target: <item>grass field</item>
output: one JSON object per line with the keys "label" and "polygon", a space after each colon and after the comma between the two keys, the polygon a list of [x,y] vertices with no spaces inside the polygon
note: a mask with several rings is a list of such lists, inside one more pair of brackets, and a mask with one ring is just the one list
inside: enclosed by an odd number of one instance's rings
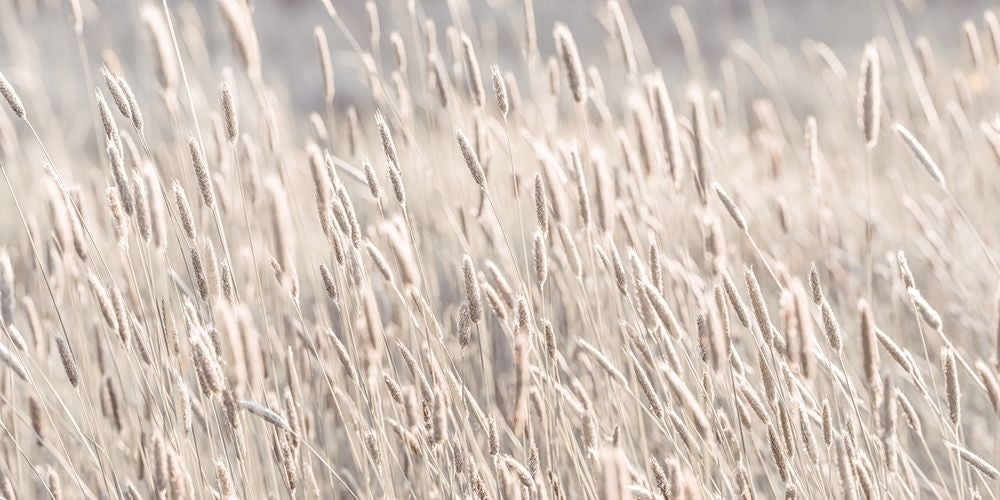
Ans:
{"label": "grass field", "polygon": [[1000,18],[977,2],[873,1],[831,8],[828,20],[815,2],[692,2],[503,0],[125,2],[0,0],[0,342],[0,499],[410,498],[425,499],[996,498],[1000,493],[1000,207]]}

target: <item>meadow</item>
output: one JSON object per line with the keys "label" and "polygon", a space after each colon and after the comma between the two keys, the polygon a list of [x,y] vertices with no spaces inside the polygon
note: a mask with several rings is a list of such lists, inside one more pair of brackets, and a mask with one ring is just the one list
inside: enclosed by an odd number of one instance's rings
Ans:
{"label": "meadow", "polygon": [[[282,26],[257,10],[264,0],[145,1],[117,9],[114,2],[3,0],[0,92],[0,499],[408,498],[425,499],[996,498],[1000,493],[1000,208],[1000,20],[994,10],[976,10],[957,26],[938,22],[931,37],[909,28],[934,16],[918,0],[870,2],[881,21],[858,50],[841,50],[813,37],[786,44],[769,35],[765,13],[787,5],[751,0],[756,37],[728,40],[723,57],[706,57],[700,46],[713,27],[676,4],[654,29],[639,30],[642,0],[582,1],[597,22],[583,31],[569,22],[539,23],[532,0],[366,1],[361,23],[342,16],[340,0],[314,0],[323,14]],[[275,54],[264,34],[312,40],[309,53]],[[668,32],[678,41],[669,68],[646,40]],[[132,42],[106,47],[90,35],[113,24]]]}

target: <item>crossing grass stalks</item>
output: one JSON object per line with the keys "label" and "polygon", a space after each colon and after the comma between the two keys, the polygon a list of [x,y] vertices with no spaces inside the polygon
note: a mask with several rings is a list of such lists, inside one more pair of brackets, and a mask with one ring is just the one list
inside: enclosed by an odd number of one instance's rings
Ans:
{"label": "crossing grass stalks", "polygon": [[[293,75],[273,70],[254,2],[219,0],[199,9],[162,0],[105,20],[100,2],[44,3],[72,20],[46,29],[69,31],[63,60],[31,57],[44,43],[28,35],[27,1],[0,7],[4,37],[21,37],[0,60],[0,221],[0,498],[607,498],[997,498],[1000,460],[1000,310],[996,200],[1000,194],[1000,25],[993,11],[951,27],[952,44],[941,48],[905,30],[918,7],[886,2],[884,26],[860,52],[837,52],[816,39],[784,46],[769,38],[734,41],[721,61],[701,56],[698,29],[681,6],[670,10],[684,50],[684,72],[657,67],[638,25],[629,0],[589,1],[606,30],[594,34],[565,20],[538,26],[532,1],[489,2],[498,15],[473,20],[461,0],[445,17],[429,17],[419,2],[366,2],[367,28],[344,21],[330,0],[312,26],[288,27],[283,36],[306,36],[315,47]],[[137,47],[99,47],[82,35],[115,21],[136,32]],[[288,96],[304,78],[317,90],[305,111]],[[66,95],[87,100],[82,120],[63,117]],[[80,68],[80,79],[40,85],[55,69]],[[576,41],[603,38],[607,52]],[[208,51],[208,40],[222,40],[222,51]]]}

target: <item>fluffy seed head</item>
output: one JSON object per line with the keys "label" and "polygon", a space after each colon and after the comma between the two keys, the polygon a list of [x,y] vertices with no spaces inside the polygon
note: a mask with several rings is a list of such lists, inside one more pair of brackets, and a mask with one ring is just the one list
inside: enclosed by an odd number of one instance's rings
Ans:
{"label": "fluffy seed head", "polygon": [[324,99],[328,105],[333,102],[335,91],[335,83],[333,71],[333,66],[326,34],[322,27],[317,26],[314,30],[314,36],[323,79]]}
{"label": "fluffy seed head", "polygon": [[376,122],[379,132],[386,160],[390,168],[401,168],[395,143],[392,136],[391,131],[381,112],[377,112],[375,116]]}
{"label": "fluffy seed head", "polygon": [[148,31],[155,61],[158,81],[166,93],[170,94],[174,92],[177,86],[179,78],[179,72],[176,58],[173,50],[170,32],[161,10],[152,5],[145,5],[142,10],[142,19]]}
{"label": "fluffy seed head", "polygon": [[983,458],[967,449],[955,445],[949,444],[950,447],[967,463],[989,478],[995,480],[1000,479],[1000,471],[995,467]]}
{"label": "fluffy seed head", "polygon": [[903,141],[913,155],[932,177],[941,187],[946,189],[946,182],[943,174],[930,154],[911,132],[901,124],[897,122],[893,125],[893,129]]}
{"label": "fluffy seed head", "polygon": [[842,338],[839,324],[837,320],[830,304],[827,300],[823,300],[820,306],[821,307],[822,319],[826,335],[829,343],[832,349],[839,353],[842,348]]}
{"label": "fluffy seed head", "polygon": [[877,144],[880,130],[882,98],[881,91],[881,65],[878,53],[874,45],[869,45],[866,49],[863,63],[861,89],[862,94],[861,105],[861,120],[868,148],[872,148]]}
{"label": "fluffy seed head", "polygon": [[57,347],[64,370],[70,383],[75,387],[79,387],[79,376],[76,364],[68,345],[67,341],[60,335],[55,335],[55,339]]}
{"label": "fluffy seed head", "polygon": [[205,158],[193,135],[188,136],[188,144],[192,162],[198,183],[202,200],[207,208],[212,208],[215,206],[215,197],[211,178]]}
{"label": "fluffy seed head", "polygon": [[809,284],[812,297],[814,304],[818,306],[822,304],[825,299],[823,292],[818,269],[814,263],[810,265],[809,278]]}
{"label": "fluffy seed head", "polygon": [[751,304],[760,332],[764,339],[765,343],[770,344],[773,337],[772,326],[765,300],[755,274],[752,269],[746,267],[744,271],[745,284],[751,299]]}
{"label": "fluffy seed head", "polygon": [[377,201],[380,199],[381,189],[377,174],[369,161],[366,160],[363,162],[367,186],[368,184],[369,191],[373,199]]}
{"label": "fluffy seed head", "polygon": [[467,254],[463,256],[463,263],[462,268],[463,270],[466,300],[468,304],[470,320],[474,323],[479,323],[482,317],[481,293],[474,265],[470,255]]}
{"label": "fluffy seed head", "polygon": [[225,120],[227,136],[231,144],[235,144],[239,134],[239,121],[236,109],[234,94],[228,81],[224,81],[221,86],[220,90]]}
{"label": "fluffy seed head", "polygon": [[510,110],[510,101],[507,90],[506,84],[498,66],[493,64],[491,67],[491,74],[494,93],[498,107],[503,117],[506,118]]}
{"label": "fluffy seed head", "polygon": [[478,157],[473,147],[461,129],[455,128],[455,135],[457,140],[466,165],[472,175],[473,179],[480,188],[486,189],[486,182],[485,173]]}
{"label": "fluffy seed head", "polygon": [[946,347],[942,353],[942,358],[943,368],[946,386],[946,397],[950,419],[954,425],[958,425],[961,416],[960,399],[961,397],[956,364],[956,359],[954,350]]}
{"label": "fluffy seed head", "polygon": [[569,29],[566,25],[560,23],[555,26],[553,33],[554,39],[566,73],[568,83],[574,100],[577,104],[581,104],[587,100],[588,89],[586,79],[577,46]]}
{"label": "fluffy seed head", "polygon": [[21,100],[11,84],[1,72],[0,75],[0,94],[2,94],[15,115],[22,120],[26,120],[26,116],[25,109]]}
{"label": "fluffy seed head", "polygon": [[534,194],[536,218],[539,227],[543,232],[547,233],[549,229],[549,219],[548,215],[544,181],[543,180],[541,174],[536,174],[534,180]]}
{"label": "fluffy seed head", "polygon": [[483,107],[486,101],[485,92],[480,67],[473,43],[466,33],[461,34],[462,53],[466,74],[469,91],[474,103],[479,107]]}
{"label": "fluffy seed head", "polygon": [[625,19],[621,6],[617,0],[609,0],[607,5],[614,25],[614,32],[618,42],[622,54],[622,58],[627,70],[630,75],[634,75],[637,70],[637,65],[634,46],[629,31],[628,25]]}
{"label": "fluffy seed head", "polygon": [[739,208],[729,196],[721,185],[717,182],[713,182],[712,187],[720,200],[741,231],[747,232],[747,225],[742,213]]}
{"label": "fluffy seed head", "polygon": [[542,232],[539,231],[535,233],[533,240],[533,256],[536,280],[541,288],[543,288],[548,275],[548,259],[544,236]]}

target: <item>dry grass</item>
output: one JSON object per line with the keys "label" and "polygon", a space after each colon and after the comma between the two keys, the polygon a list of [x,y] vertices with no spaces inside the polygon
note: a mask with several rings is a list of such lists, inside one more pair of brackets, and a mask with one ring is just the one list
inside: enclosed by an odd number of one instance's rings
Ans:
{"label": "dry grass", "polygon": [[[470,19],[427,19],[416,2],[367,2],[368,27],[348,26],[330,0],[316,26],[288,27],[316,44],[298,75],[273,75],[254,26],[263,22],[241,0],[218,0],[211,18],[169,2],[145,4],[134,22],[141,57],[125,66],[111,47],[89,47],[81,33],[98,28],[94,3],[62,4],[79,49],[41,65],[22,52],[0,69],[3,244],[0,253],[0,498],[665,498],[995,498],[999,493],[1000,313],[997,202],[1000,191],[1000,123],[993,122],[1000,80],[1000,26],[994,13],[953,28],[957,57],[939,60],[925,38],[911,39],[893,3],[884,12],[890,27],[858,53],[838,54],[816,40],[794,48],[735,41],[723,62],[700,58],[695,28],[680,6],[671,11],[690,73],[666,75],[652,64],[628,2],[599,3],[608,52],[580,51],[571,25],[535,26],[532,2],[509,2],[502,25],[518,58],[504,65]],[[92,102],[85,130],[68,130],[37,82],[55,65],[81,66],[79,80],[60,84]],[[288,105],[287,86],[295,79],[315,80],[317,109],[303,113]],[[204,39],[228,40],[231,58],[208,53]],[[351,103],[336,91],[346,80],[367,90]],[[217,71],[206,64],[219,56],[238,65]],[[11,15],[0,26],[17,34],[21,20]]]}

